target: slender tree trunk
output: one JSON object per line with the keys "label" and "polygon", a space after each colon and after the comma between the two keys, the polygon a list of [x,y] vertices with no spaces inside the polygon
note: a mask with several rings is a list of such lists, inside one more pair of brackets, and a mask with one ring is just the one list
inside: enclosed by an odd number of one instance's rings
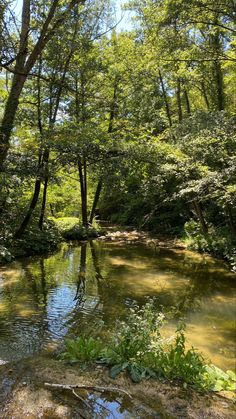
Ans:
{"label": "slender tree trunk", "polygon": [[209,99],[208,98],[205,85],[204,81],[202,80],[201,84],[201,88],[204,99],[208,110],[210,109]]}
{"label": "slender tree trunk", "polygon": [[233,217],[232,210],[230,206],[231,205],[227,205],[226,209],[228,217],[228,223],[233,236],[236,237],[236,227]]}
{"label": "slender tree trunk", "polygon": [[[114,86],[113,97],[110,109],[110,113],[108,129],[108,133],[111,133],[113,130],[114,120],[116,116],[117,100],[118,82],[118,78],[116,77],[114,81]],[[94,197],[92,208],[89,220],[89,223],[92,224],[94,218],[97,205],[99,200],[103,185],[103,179],[102,175],[99,179]]]}
{"label": "slender tree trunk", "polygon": [[18,239],[22,236],[26,229],[29,223],[33,212],[37,204],[40,192],[41,183],[41,179],[39,178],[37,178],[35,182],[33,196],[31,201],[30,206],[25,217],[24,218],[20,226],[14,235],[15,240],[16,239]]}
{"label": "slender tree trunk", "polygon": [[81,303],[85,293],[86,270],[87,247],[87,243],[83,243],[81,246],[80,262],[79,271],[78,277],[76,294],[74,300],[78,300],[78,304],[80,304]]}
{"label": "slender tree trunk", "polygon": [[160,69],[159,72],[159,76],[162,92],[165,105],[167,118],[168,118],[170,128],[172,126],[172,122],[170,110],[169,104],[167,96],[165,87],[162,76]]}
{"label": "slender tree trunk", "polygon": [[178,117],[179,123],[181,122],[183,117],[182,116],[182,112],[181,95],[181,83],[179,77],[177,80],[177,86],[176,95],[177,101]]}
{"label": "slender tree trunk", "polygon": [[48,177],[46,177],[44,183],[43,196],[41,210],[39,221],[38,226],[39,224],[39,228],[42,232],[43,229],[43,226],[45,215],[46,204],[47,194],[48,181]]}
{"label": "slender tree trunk", "polygon": [[199,220],[201,227],[203,233],[206,234],[208,233],[208,227],[204,217],[202,209],[200,203],[198,201],[194,200],[193,203],[194,208],[197,216]]}
{"label": "slender tree trunk", "polygon": [[95,213],[100,196],[100,195],[102,188],[103,184],[103,180],[104,179],[100,178],[97,185],[96,191],[94,197],[92,208],[89,220],[89,223],[92,224],[95,214]]}
{"label": "slender tree trunk", "polygon": [[86,167],[86,163],[82,163],[79,159],[78,164],[78,168],[80,185],[81,197],[81,203],[82,221],[82,225],[87,228],[88,226],[87,206],[87,176],[86,172],[87,168]]}
{"label": "slender tree trunk", "polygon": [[42,202],[39,220],[38,226],[41,231],[43,230],[43,226],[45,214],[46,205],[47,195],[47,190],[49,178],[48,170],[49,158],[50,154],[50,151],[47,147],[44,152],[43,160],[44,168],[44,185]]}
{"label": "slender tree trunk", "polygon": [[219,111],[224,110],[225,106],[224,94],[223,79],[223,75],[221,66],[221,62],[219,60],[215,60],[214,64],[215,70],[216,81],[217,91],[217,95],[218,109]]}
{"label": "slender tree trunk", "polygon": [[[216,87],[217,103],[217,107],[219,111],[224,110],[225,106],[224,88],[223,77],[222,67],[221,65],[220,56],[222,51],[222,47],[220,37],[220,33],[219,28],[217,28],[212,36],[212,45],[214,53],[214,54],[217,58],[215,59],[213,64],[214,66],[214,70]],[[218,17],[216,15],[215,22],[217,26],[218,21]]]}
{"label": "slender tree trunk", "polygon": [[186,87],[184,87],[184,94],[186,105],[186,110],[188,115],[191,115],[191,109],[189,99],[188,93],[186,89]]}
{"label": "slender tree trunk", "polygon": [[99,258],[97,256],[96,250],[94,244],[92,240],[90,242],[91,253],[94,267],[96,274],[96,278],[99,282],[99,280],[103,279],[101,272],[101,271],[99,263]]}

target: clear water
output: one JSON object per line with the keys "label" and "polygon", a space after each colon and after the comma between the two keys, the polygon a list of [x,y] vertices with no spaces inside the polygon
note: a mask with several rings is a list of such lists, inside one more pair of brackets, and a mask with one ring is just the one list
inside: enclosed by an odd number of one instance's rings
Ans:
{"label": "clear water", "polygon": [[[77,336],[84,330],[92,334],[98,333],[105,334],[110,332],[117,318],[125,316],[129,307],[135,302],[141,305],[150,297],[155,297],[157,307],[178,307],[180,316],[186,316],[188,342],[198,348],[207,358],[225,370],[234,368],[235,346],[235,326],[236,312],[235,308],[236,278],[223,263],[210,257],[182,250],[154,249],[140,244],[108,243],[98,240],[80,245],[72,246],[66,244],[55,254],[45,257],[34,257],[25,259],[0,268],[0,362],[18,359],[57,347],[66,337]],[[175,324],[167,326],[166,333],[173,332]]]}

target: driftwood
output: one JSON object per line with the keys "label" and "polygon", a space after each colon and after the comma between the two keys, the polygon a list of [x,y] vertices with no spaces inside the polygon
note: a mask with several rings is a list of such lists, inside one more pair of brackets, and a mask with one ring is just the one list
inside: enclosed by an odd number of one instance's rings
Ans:
{"label": "driftwood", "polygon": [[77,389],[88,390],[93,390],[93,391],[102,393],[105,392],[114,392],[124,394],[130,398],[132,399],[132,396],[128,392],[123,389],[122,389],[115,387],[106,387],[89,385],[85,385],[75,384],[77,385],[61,384],[49,383],[45,383],[43,384],[47,387],[61,389],[69,390],[73,392],[73,390]]}

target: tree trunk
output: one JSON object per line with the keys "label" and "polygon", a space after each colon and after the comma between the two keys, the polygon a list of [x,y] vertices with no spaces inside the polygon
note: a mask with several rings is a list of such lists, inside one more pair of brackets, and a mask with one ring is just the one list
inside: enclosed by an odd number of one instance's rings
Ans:
{"label": "tree trunk", "polygon": [[20,226],[14,235],[15,240],[16,239],[18,239],[22,236],[26,229],[30,221],[31,217],[32,214],[37,204],[40,192],[41,184],[41,179],[39,178],[37,178],[35,182],[34,191],[33,196],[31,201],[30,206],[26,215]]}
{"label": "tree trunk", "polygon": [[96,209],[100,196],[100,195],[102,188],[103,184],[103,180],[102,177],[101,177],[98,182],[94,198],[91,212],[89,220],[89,223],[92,224],[95,214]]}
{"label": "tree trunk", "polygon": [[78,168],[80,185],[81,197],[81,205],[82,221],[82,225],[87,228],[88,226],[87,206],[87,173],[86,162],[82,163],[79,159],[78,164]]}
{"label": "tree trunk", "polygon": [[172,122],[170,110],[169,104],[166,92],[165,87],[162,76],[160,69],[159,72],[159,77],[162,90],[163,97],[165,105],[167,118],[168,118],[170,128],[172,126]]}
{"label": "tree trunk", "polygon": [[208,110],[210,109],[210,106],[206,90],[205,85],[203,80],[202,79],[201,86],[201,87],[204,99]]}
{"label": "tree trunk", "polygon": [[11,89],[7,100],[3,117],[0,129],[0,171],[2,171],[4,162],[5,162],[8,151],[10,144],[10,137],[14,126],[14,122],[19,102],[19,98],[26,79],[26,76],[15,74],[13,78]]}
{"label": "tree trunk", "polygon": [[189,99],[188,93],[185,87],[184,90],[184,94],[186,105],[186,110],[188,115],[191,115],[191,111]]}
{"label": "tree trunk", "polygon": [[80,304],[81,303],[85,293],[85,288],[86,272],[86,268],[87,248],[87,243],[83,243],[81,246],[80,263],[79,269],[78,270],[79,272],[78,277],[76,294],[74,300],[78,300],[78,304]]}
{"label": "tree trunk", "polygon": [[225,103],[224,96],[223,77],[222,71],[221,64],[219,60],[215,60],[214,64],[215,70],[216,81],[217,91],[217,97],[218,109],[219,111],[224,110],[225,106],[224,101]]}
{"label": "tree trunk", "polygon": [[96,277],[97,281],[103,279],[100,268],[99,262],[99,258],[97,256],[96,250],[94,244],[92,240],[90,242],[90,246],[91,252],[94,268],[96,273]]}
{"label": "tree trunk", "polygon": [[178,114],[178,118],[179,124],[182,120],[182,112],[181,95],[181,83],[179,77],[177,80],[177,87],[176,94],[177,102]]}
{"label": "tree trunk", "polygon": [[232,210],[230,206],[231,205],[227,205],[226,209],[228,217],[228,221],[231,232],[234,237],[236,237],[236,227],[233,217]]}
{"label": "tree trunk", "polygon": [[194,202],[193,200],[193,205],[197,216],[199,220],[201,227],[203,233],[206,234],[208,233],[208,227],[203,214],[201,206],[199,202],[195,200]]}
{"label": "tree trunk", "polygon": [[43,197],[42,202],[41,211],[38,225],[40,230],[42,231],[43,230],[43,226],[45,215],[46,204],[47,194],[48,180],[48,176],[46,176],[44,183]]}
{"label": "tree trunk", "polygon": [[[108,129],[108,133],[111,133],[113,130],[113,125],[116,114],[117,98],[118,83],[118,79],[119,78],[115,77],[114,84],[113,98],[110,109],[110,113]],[[103,179],[101,176],[98,182],[94,198],[91,212],[89,220],[89,223],[92,224],[95,214],[96,209],[100,196],[103,185]]]}

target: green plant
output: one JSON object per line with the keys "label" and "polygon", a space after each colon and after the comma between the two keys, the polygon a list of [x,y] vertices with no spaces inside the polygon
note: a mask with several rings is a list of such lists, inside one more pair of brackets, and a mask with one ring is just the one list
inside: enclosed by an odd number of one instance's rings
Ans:
{"label": "green plant", "polygon": [[64,239],[69,240],[81,240],[94,237],[97,237],[98,233],[96,226],[98,224],[96,224],[92,226],[88,226],[87,228],[82,225],[80,219],[75,217],[63,217],[61,218],[53,218],[54,221],[60,233]]}
{"label": "green plant", "polygon": [[213,365],[208,365],[205,367],[205,371],[203,375],[203,381],[207,389],[214,391],[220,391],[224,390],[231,391],[235,391],[236,389],[236,374],[232,371],[230,370],[226,371],[226,373],[219,368]]}
{"label": "green plant", "polygon": [[110,376],[115,379],[121,372],[126,371],[134,382],[138,382],[144,379],[151,378],[161,378],[183,382],[184,387],[191,385],[201,390],[219,391],[223,389],[234,390],[235,374],[231,371],[224,372],[216,367],[206,365],[205,361],[202,355],[194,348],[186,349],[185,326],[182,322],[179,324],[174,336],[164,338],[160,332],[165,322],[165,316],[161,313],[156,312],[152,300],[140,309],[137,307],[130,309],[130,313],[126,321],[118,321],[116,328],[108,342],[104,343],[99,339],[80,337],[75,340],[68,340],[66,343],[66,351],[62,355],[63,359],[67,359],[71,362],[79,362],[86,365],[94,361],[104,364],[110,368]]}
{"label": "green plant", "polygon": [[81,364],[86,365],[95,361],[100,357],[103,346],[102,342],[98,339],[90,337],[81,336],[74,340],[70,339],[66,340],[65,344],[66,348],[65,352],[61,354],[62,359],[66,359],[73,363],[79,361]]}
{"label": "green plant", "polygon": [[194,250],[201,252],[206,252],[211,254],[219,258],[223,258],[229,262],[232,268],[232,270],[236,270],[236,242],[234,237],[228,231],[225,227],[217,228],[210,224],[208,234],[203,234],[198,223],[193,220],[189,220],[191,221],[186,222],[184,227],[186,235],[185,241],[189,249]]}

